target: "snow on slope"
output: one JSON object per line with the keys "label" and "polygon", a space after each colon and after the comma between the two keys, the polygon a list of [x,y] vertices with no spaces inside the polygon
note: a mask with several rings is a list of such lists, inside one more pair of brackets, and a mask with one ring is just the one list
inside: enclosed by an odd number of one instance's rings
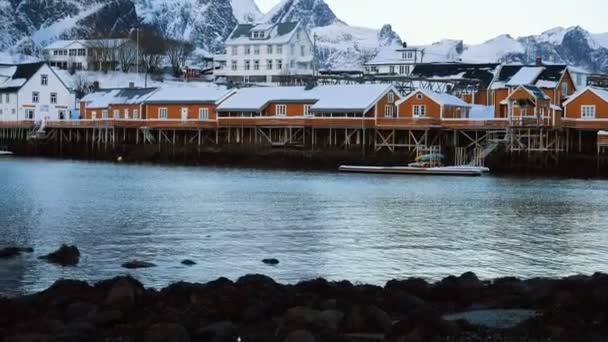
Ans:
{"label": "snow on slope", "polygon": [[230,0],[233,9],[233,13],[237,20],[241,23],[251,23],[259,21],[263,15],[254,0]]}
{"label": "snow on slope", "polygon": [[461,58],[463,62],[478,63],[490,63],[499,61],[504,55],[515,53],[525,53],[525,48],[523,44],[513,38],[509,35],[503,35],[478,45],[466,46]]}
{"label": "snow on slope", "polygon": [[33,42],[39,46],[44,46],[53,41],[59,39],[60,35],[74,27],[78,21],[91,15],[104,6],[104,4],[95,4],[85,10],[81,10],[77,15],[66,17],[50,25],[41,27],[41,28],[32,34],[31,38]]}

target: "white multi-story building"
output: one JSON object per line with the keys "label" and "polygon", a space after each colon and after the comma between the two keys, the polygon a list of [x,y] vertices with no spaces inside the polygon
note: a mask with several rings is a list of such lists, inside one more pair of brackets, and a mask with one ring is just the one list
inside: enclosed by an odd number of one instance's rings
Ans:
{"label": "white multi-story building", "polygon": [[0,65],[0,120],[5,121],[36,120],[56,120],[69,119],[70,113],[75,107],[75,96],[48,64],[42,62],[14,65]]}
{"label": "white multi-story building", "polygon": [[291,22],[290,23],[268,24],[241,24],[234,29],[225,43],[225,52],[215,56],[215,62],[219,67],[215,72],[216,78],[223,78],[228,81],[243,82],[276,82],[280,76],[293,75],[312,75],[314,70],[314,59],[313,42],[304,28],[299,23]]}
{"label": "white multi-story building", "polygon": [[416,47],[409,47],[404,43],[401,48],[390,47],[386,47],[380,50],[378,54],[370,61],[364,64],[366,74],[376,74],[389,75],[408,76],[413,70],[416,65],[422,63],[424,53],[423,49]]}
{"label": "white multi-story building", "polygon": [[59,40],[45,47],[42,51],[44,59],[53,67],[62,69],[85,70],[101,70],[105,68],[109,70],[115,70],[122,62],[136,63],[136,48],[129,39],[95,39],[93,40]]}

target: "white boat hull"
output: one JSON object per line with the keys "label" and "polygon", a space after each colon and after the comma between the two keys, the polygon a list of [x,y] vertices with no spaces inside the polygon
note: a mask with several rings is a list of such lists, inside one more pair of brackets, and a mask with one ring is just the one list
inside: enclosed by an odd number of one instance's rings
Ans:
{"label": "white boat hull", "polygon": [[7,151],[0,151],[0,156],[11,155],[13,155],[13,152]]}
{"label": "white boat hull", "polygon": [[455,176],[482,176],[484,172],[489,172],[489,168],[471,167],[434,167],[430,168],[412,167],[403,167],[399,166],[395,167],[369,166],[353,166],[343,165],[345,166],[340,166],[339,171],[343,172],[360,173],[396,174],[432,175]]}

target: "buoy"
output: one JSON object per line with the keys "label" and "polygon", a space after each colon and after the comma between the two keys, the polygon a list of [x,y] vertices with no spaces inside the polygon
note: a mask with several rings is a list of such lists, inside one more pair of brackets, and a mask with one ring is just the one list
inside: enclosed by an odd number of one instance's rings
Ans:
{"label": "buoy", "polygon": [[123,161],[123,157],[122,156],[118,156],[117,158],[117,162],[122,162]]}

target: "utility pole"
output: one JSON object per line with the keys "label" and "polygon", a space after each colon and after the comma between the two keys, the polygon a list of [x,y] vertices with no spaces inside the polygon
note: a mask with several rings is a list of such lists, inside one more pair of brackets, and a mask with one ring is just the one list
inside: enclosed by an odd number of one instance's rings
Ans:
{"label": "utility pole", "polygon": [[137,67],[137,74],[139,74],[139,65],[140,61],[139,46],[139,32],[140,30],[138,26],[136,29],[136,37],[137,53],[136,51],[137,59],[136,63]]}
{"label": "utility pole", "polygon": [[317,76],[318,74],[318,69],[317,71],[318,66],[317,65],[317,50],[316,45],[317,39],[317,35],[315,32],[313,35],[313,76]]}

